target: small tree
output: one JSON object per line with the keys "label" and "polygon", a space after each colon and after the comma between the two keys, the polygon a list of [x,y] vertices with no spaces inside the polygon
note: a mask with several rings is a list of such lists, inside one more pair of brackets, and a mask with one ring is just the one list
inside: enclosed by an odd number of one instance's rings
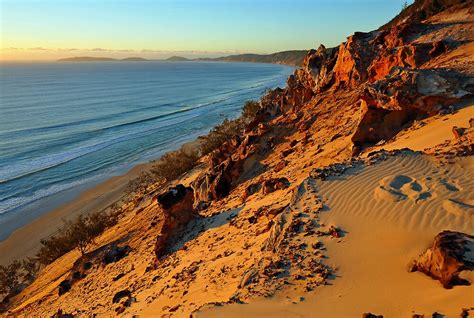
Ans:
{"label": "small tree", "polygon": [[100,211],[102,212],[93,213],[87,216],[80,215],[72,221],[67,221],[63,228],[59,229],[56,235],[40,241],[42,246],[36,256],[39,262],[46,265],[70,251],[76,248],[84,255],[89,245],[93,244],[95,238],[107,228],[111,226],[117,222],[117,215],[110,214]]}
{"label": "small tree", "polygon": [[0,266],[0,294],[17,294],[20,284],[20,273],[21,263],[17,260],[6,266]]}
{"label": "small tree", "polygon": [[86,218],[81,215],[79,215],[74,222],[68,222],[66,226],[67,230],[72,241],[74,245],[81,253],[81,255],[84,255],[86,251],[88,246],[93,243],[94,237],[92,234],[92,230],[87,218]]}
{"label": "small tree", "polygon": [[25,282],[30,283],[35,279],[36,275],[39,270],[40,266],[39,262],[35,259],[31,258],[23,259],[21,265],[23,274],[22,277],[24,281]]}
{"label": "small tree", "polygon": [[215,126],[207,135],[199,137],[201,141],[201,145],[200,146],[201,150],[201,154],[204,155],[209,153],[216,149],[220,146],[226,141],[233,136],[241,134],[243,130],[244,126],[242,119],[238,118],[239,119],[230,120],[226,118],[222,123]]}
{"label": "small tree", "polygon": [[165,179],[168,181],[172,180],[196,166],[199,158],[198,152],[194,151],[189,152],[182,149],[170,152],[163,155],[152,167],[151,171],[156,177]]}
{"label": "small tree", "polygon": [[242,111],[242,118],[247,121],[251,121],[254,120],[260,107],[260,106],[259,102],[253,101],[246,101],[244,105]]}

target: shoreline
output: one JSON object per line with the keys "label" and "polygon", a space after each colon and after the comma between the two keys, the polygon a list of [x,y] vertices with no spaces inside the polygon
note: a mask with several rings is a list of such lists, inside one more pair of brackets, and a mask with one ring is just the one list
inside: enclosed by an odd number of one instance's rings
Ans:
{"label": "shoreline", "polygon": [[[137,164],[123,174],[110,177],[95,184],[90,187],[83,185],[76,196],[70,192],[78,192],[77,188],[70,189],[53,195],[44,202],[42,202],[44,212],[39,215],[30,215],[25,218],[27,222],[18,220],[22,216],[17,216],[17,221],[11,221],[9,226],[13,227],[19,223],[24,223],[14,230],[4,239],[0,241],[0,265],[6,265],[15,260],[20,260],[34,255],[40,246],[40,240],[51,235],[59,228],[63,225],[63,220],[71,219],[86,211],[90,212],[94,212],[102,210],[114,203],[119,201],[125,196],[124,192],[127,186],[129,181],[139,176],[141,172],[148,170],[152,164],[151,162]],[[56,207],[47,210],[48,205]],[[62,202],[57,207],[58,201]]]}
{"label": "shoreline", "polygon": [[[12,230],[10,234],[0,241],[0,265],[7,265],[16,260],[20,260],[34,256],[40,246],[40,240],[53,234],[64,224],[64,220],[69,220],[87,211],[90,213],[104,210],[114,203],[119,202],[126,196],[125,191],[129,182],[137,177],[143,172],[148,171],[164,154],[181,148],[187,151],[196,150],[199,144],[198,136],[190,141],[185,141],[175,149],[169,149],[159,152],[158,156],[143,163],[138,163],[132,166],[122,174],[114,175],[92,184],[86,184],[79,187],[66,190],[55,194],[44,200],[47,202],[42,202],[44,212],[34,213],[27,216],[25,222]],[[16,216],[17,220],[16,224],[21,223],[20,216]],[[77,195],[71,193],[80,191]]]}

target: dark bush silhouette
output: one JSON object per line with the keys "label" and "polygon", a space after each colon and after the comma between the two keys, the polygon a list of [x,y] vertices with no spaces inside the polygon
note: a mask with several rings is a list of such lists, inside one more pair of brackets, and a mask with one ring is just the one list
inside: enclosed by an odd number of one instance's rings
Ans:
{"label": "dark bush silhouette", "polygon": [[20,277],[21,263],[18,261],[13,261],[10,265],[6,266],[0,266],[0,294],[16,294],[20,286],[21,280],[20,282]]}
{"label": "dark bush silhouette", "polygon": [[108,227],[114,225],[117,221],[117,215],[103,212],[97,212],[86,216],[80,215],[75,220],[66,222],[63,228],[60,229],[57,234],[49,238],[40,240],[42,246],[36,257],[40,263],[46,265],[68,252],[76,248],[84,255],[89,246],[94,243],[94,239]]}
{"label": "dark bush silhouette", "polygon": [[205,155],[211,152],[216,149],[233,136],[238,135],[242,133],[244,128],[243,120],[239,118],[234,120],[224,119],[224,121],[213,128],[207,135],[199,137],[200,143],[201,154]]}
{"label": "dark bush silhouette", "polygon": [[236,135],[240,135],[243,133],[245,126],[256,118],[257,113],[260,108],[260,104],[255,101],[247,101],[244,105],[242,109],[242,113],[240,117],[234,120],[224,119],[224,121],[213,128],[211,130],[207,135],[199,137],[200,143],[201,155],[205,155],[211,152],[216,149],[226,141],[232,137]]}
{"label": "dark bush silhouette", "polygon": [[250,121],[254,120],[260,108],[260,103],[256,101],[246,101],[244,105],[242,111],[242,116],[241,116],[244,120],[245,121]]}
{"label": "dark bush silhouette", "polygon": [[170,181],[176,178],[182,174],[188,171],[197,165],[199,157],[198,153],[195,151],[187,151],[183,149],[178,150],[164,154],[152,167],[151,171],[156,177],[160,177]]}

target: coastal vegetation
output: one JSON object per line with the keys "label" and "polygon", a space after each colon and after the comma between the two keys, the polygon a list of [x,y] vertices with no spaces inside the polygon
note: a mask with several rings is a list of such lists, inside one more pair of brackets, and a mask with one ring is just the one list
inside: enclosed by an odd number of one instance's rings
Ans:
{"label": "coastal vegetation", "polygon": [[89,248],[93,245],[96,237],[100,234],[107,228],[117,223],[118,217],[118,213],[108,213],[101,211],[85,215],[79,215],[74,220],[65,221],[65,225],[49,238],[45,238],[40,241],[41,246],[37,254],[33,257],[21,261],[17,260],[6,266],[0,266],[0,295],[6,295],[2,303],[7,303],[9,297],[16,295],[25,287],[33,282],[40,268],[51,263],[58,258],[76,248],[84,256]]}
{"label": "coastal vegetation", "polygon": [[[65,221],[63,227],[59,228],[54,235],[40,241],[41,247],[34,257],[20,261],[16,260],[6,266],[0,266],[0,295],[4,295],[3,304],[7,303],[9,298],[17,294],[27,286],[33,282],[39,270],[72,250],[77,249],[83,257],[94,244],[96,238],[108,228],[116,224],[122,211],[115,202],[106,210],[88,214],[82,214],[71,220]],[[155,162],[149,170],[144,172],[138,177],[130,181],[125,192],[131,198],[133,194],[144,193],[155,187],[162,185],[175,179],[198,165],[201,157],[215,150],[227,140],[233,136],[241,134],[247,124],[254,120],[260,107],[259,103],[255,101],[248,101],[243,106],[241,116],[235,119],[230,120],[226,118],[212,129],[208,134],[198,138],[199,146],[195,149],[189,150],[182,147],[177,150],[166,153]]]}

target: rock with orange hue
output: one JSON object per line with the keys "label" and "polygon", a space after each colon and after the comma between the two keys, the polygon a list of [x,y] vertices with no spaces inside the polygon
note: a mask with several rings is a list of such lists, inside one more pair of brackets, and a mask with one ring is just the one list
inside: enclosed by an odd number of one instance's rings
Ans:
{"label": "rock with orange hue", "polygon": [[[316,91],[332,84],[332,71],[337,58],[338,50],[337,48],[331,48],[327,49],[322,43],[317,50],[310,50],[303,62],[303,69],[298,73],[298,77],[304,86],[312,88]],[[306,74],[310,76],[302,75]]]}
{"label": "rock with orange hue", "polygon": [[289,187],[290,183],[287,178],[270,178],[272,179],[265,180],[262,184],[262,191],[263,195],[271,193],[277,190],[285,189]]}
{"label": "rock with orange hue", "polygon": [[258,135],[249,134],[242,138],[236,137],[225,143],[222,146],[211,153],[208,158],[209,169],[202,174],[192,182],[191,186],[194,191],[194,209],[199,210],[204,209],[208,207],[211,201],[219,200],[227,196],[238,180],[243,169],[243,165],[246,159],[258,152],[259,149],[255,143],[258,139]]}
{"label": "rock with orange hue", "polygon": [[474,91],[474,78],[465,75],[447,71],[435,70],[413,70],[405,68],[395,68],[388,76],[372,84],[366,84],[360,98],[360,115],[359,124],[351,139],[356,146],[390,139],[401,129],[404,124],[416,119],[437,114],[442,109],[472,95]]}
{"label": "rock with orange hue", "polygon": [[451,288],[456,285],[470,285],[470,282],[465,279],[460,277],[461,271],[470,271],[474,269],[474,260],[472,254],[474,250],[474,236],[459,232],[447,231],[443,231],[436,236],[432,245],[429,249],[418,257],[411,266],[410,271],[419,271],[441,282],[445,288]]}
{"label": "rock with orange hue", "polygon": [[155,243],[155,253],[158,259],[165,255],[169,240],[177,229],[185,225],[197,215],[193,207],[194,199],[193,189],[180,184],[170,188],[165,192],[157,196],[157,203],[161,206],[163,213],[163,223],[159,234]]}
{"label": "rock with orange hue", "polygon": [[[373,82],[382,79],[389,74],[394,67],[404,67],[415,68],[420,66],[424,63],[433,58],[435,53],[439,55],[442,50],[447,50],[447,48],[441,44],[412,44],[410,45],[402,46],[380,52],[372,62],[368,70],[368,81]],[[431,51],[434,54],[430,54]]]}
{"label": "rock with orange hue", "polygon": [[364,32],[356,32],[353,36],[348,37],[347,41],[339,46],[339,50],[333,71],[334,73],[334,83],[336,87],[345,87],[352,88],[366,81],[368,77],[368,73],[367,71],[377,52],[369,43],[374,39],[378,32],[362,33]]}
{"label": "rock with orange hue", "polygon": [[456,139],[462,138],[460,137],[464,134],[464,130],[466,129],[460,127],[454,126],[452,129],[453,134],[455,138]]}

